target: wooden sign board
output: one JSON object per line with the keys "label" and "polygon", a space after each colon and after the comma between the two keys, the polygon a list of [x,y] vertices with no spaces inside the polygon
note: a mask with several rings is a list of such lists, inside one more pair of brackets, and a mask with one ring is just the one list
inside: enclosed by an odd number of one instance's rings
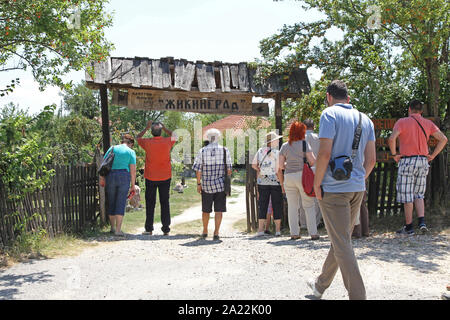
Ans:
{"label": "wooden sign board", "polygon": [[238,94],[193,92],[165,91],[161,90],[133,89],[125,90],[114,90],[113,95],[112,104],[126,106],[131,109],[140,110],[149,110],[172,111],[206,113],[231,114],[262,116],[269,116],[269,109],[268,104],[260,103],[252,104],[252,95],[247,94],[241,95]]}
{"label": "wooden sign board", "polygon": [[[398,119],[390,118],[392,119],[372,119],[372,120],[374,124],[374,129],[377,130],[391,130],[393,129],[395,124]],[[436,124],[438,125],[439,123],[439,118],[431,117],[424,117],[427,119],[432,121]]]}
{"label": "wooden sign board", "polygon": [[[377,138],[376,141],[376,147],[388,147],[388,138]],[[428,145],[431,147],[436,147],[436,146],[438,142],[434,137],[430,137],[429,142],[428,140]]]}

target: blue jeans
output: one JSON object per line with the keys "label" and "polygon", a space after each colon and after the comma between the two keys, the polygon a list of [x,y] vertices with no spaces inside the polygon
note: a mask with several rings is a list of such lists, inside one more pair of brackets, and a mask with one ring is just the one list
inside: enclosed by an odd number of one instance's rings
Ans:
{"label": "blue jeans", "polygon": [[120,170],[112,170],[106,177],[106,187],[105,187],[107,203],[107,213],[110,215],[124,215],[125,212],[126,202],[130,186],[131,176],[129,172],[125,168]]}

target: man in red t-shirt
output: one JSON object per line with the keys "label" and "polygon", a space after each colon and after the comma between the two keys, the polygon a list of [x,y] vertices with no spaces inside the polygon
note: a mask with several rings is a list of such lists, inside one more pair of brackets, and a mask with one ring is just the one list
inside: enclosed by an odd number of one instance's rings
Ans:
{"label": "man in red t-shirt", "polygon": [[[418,227],[422,233],[428,232],[424,219],[424,196],[426,185],[426,179],[429,168],[429,163],[440,153],[447,143],[447,138],[433,122],[422,117],[423,105],[419,100],[413,100],[409,105],[409,117],[399,119],[394,125],[393,132],[388,141],[390,150],[395,160],[398,164],[398,174],[396,187],[397,195],[397,202],[403,203],[405,215],[406,225],[396,232],[399,234],[414,234],[412,219],[413,210],[415,205],[418,221]],[[429,153],[428,146],[428,140],[431,135],[439,141],[431,156]],[[396,139],[399,138],[399,153],[396,152]]]}
{"label": "man in red t-shirt", "polygon": [[[153,231],[154,215],[156,200],[156,191],[159,190],[159,196],[161,208],[161,216],[162,230],[164,235],[168,235],[170,231],[170,210],[169,197],[171,178],[171,157],[170,153],[172,148],[176,141],[176,137],[172,135],[172,131],[168,130],[163,124],[159,122],[153,123],[149,121],[146,128],[142,132],[138,134],[137,139],[138,145],[145,150],[146,154],[144,174],[146,186],[145,196],[146,200],[146,213],[145,232],[142,234],[151,235]],[[142,138],[151,127],[153,138]],[[170,137],[161,137],[162,130]]]}

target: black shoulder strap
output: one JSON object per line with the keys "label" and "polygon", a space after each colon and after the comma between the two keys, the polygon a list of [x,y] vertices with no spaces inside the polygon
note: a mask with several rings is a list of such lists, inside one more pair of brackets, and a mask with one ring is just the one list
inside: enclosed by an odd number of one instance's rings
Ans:
{"label": "black shoulder strap", "polygon": [[362,132],[362,115],[360,111],[359,114],[359,122],[356,129],[355,130],[354,139],[352,145],[352,158],[353,160],[356,156],[356,153],[359,147],[359,144]]}
{"label": "black shoulder strap", "polygon": [[304,163],[307,163],[306,152],[306,140],[303,140],[303,159]]}
{"label": "black shoulder strap", "polygon": [[427,142],[428,142],[428,138],[426,133],[423,127],[418,120],[411,116],[411,118],[412,118],[418,123],[424,134]]}
{"label": "black shoulder strap", "polygon": [[228,167],[227,169],[226,154],[226,150],[224,146],[223,149],[223,158],[225,169],[224,174],[225,178],[227,175]]}
{"label": "black shoulder strap", "polygon": [[271,154],[272,149],[270,148],[266,154],[264,156],[259,164],[260,166],[262,164],[265,159],[269,154],[270,152]]}

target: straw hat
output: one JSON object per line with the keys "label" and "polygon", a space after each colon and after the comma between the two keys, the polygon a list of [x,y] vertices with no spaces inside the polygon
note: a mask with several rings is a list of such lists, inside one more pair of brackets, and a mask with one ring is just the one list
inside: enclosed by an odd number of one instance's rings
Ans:
{"label": "straw hat", "polygon": [[270,132],[266,134],[266,142],[268,143],[278,140],[284,136],[282,136],[277,134],[277,133],[274,132]]}

